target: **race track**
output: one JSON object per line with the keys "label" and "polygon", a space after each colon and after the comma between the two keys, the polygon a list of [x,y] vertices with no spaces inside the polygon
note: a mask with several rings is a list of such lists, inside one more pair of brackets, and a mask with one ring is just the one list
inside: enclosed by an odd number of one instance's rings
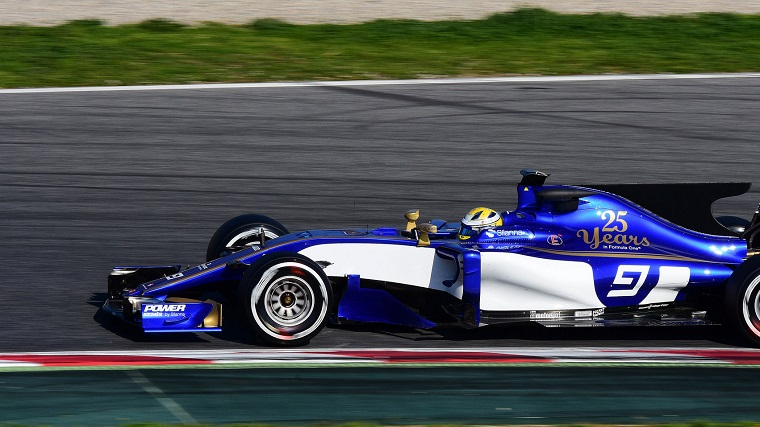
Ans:
{"label": "race track", "polygon": [[[0,92],[0,267],[3,303],[0,313],[2,351],[181,349],[216,349],[255,346],[237,327],[216,335],[142,337],[93,319],[105,296],[106,277],[112,265],[201,262],[214,228],[233,215],[255,212],[273,216],[292,230],[338,226],[402,225],[405,210],[420,207],[424,218],[458,219],[478,204],[506,210],[514,205],[519,169],[533,168],[552,173],[551,183],[754,181],[756,186],[749,194],[716,204],[716,213],[750,217],[760,197],[756,168],[760,145],[760,77],[732,78],[484,82],[474,83],[334,86],[327,85],[146,91],[30,92]],[[718,328],[563,330],[528,328],[435,333],[388,327],[328,328],[312,342],[312,347],[608,347],[730,347],[737,343]]]}

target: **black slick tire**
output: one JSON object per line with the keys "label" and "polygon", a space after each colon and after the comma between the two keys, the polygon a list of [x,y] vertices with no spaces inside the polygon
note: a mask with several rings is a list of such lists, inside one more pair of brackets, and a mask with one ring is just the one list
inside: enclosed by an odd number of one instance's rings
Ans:
{"label": "black slick tire", "polygon": [[238,300],[250,330],[267,343],[278,345],[297,346],[306,344],[324,327],[329,316],[333,296],[330,282],[320,266],[305,256],[295,253],[276,253],[264,257],[248,267],[239,285]]}
{"label": "black slick tire", "polygon": [[739,330],[744,337],[755,346],[760,346],[760,256],[753,256],[740,265],[734,272],[728,280],[725,292],[725,308],[728,319],[732,326]]}
{"label": "black slick tire", "polygon": [[259,234],[262,230],[265,235],[265,240],[270,240],[274,238],[289,234],[288,230],[281,224],[275,220],[266,216],[254,214],[245,214],[233,218],[227,221],[218,228],[210,240],[207,248],[206,257],[206,261],[210,261],[221,257],[229,253],[228,248],[236,246],[239,247],[250,243],[254,244],[260,240]]}

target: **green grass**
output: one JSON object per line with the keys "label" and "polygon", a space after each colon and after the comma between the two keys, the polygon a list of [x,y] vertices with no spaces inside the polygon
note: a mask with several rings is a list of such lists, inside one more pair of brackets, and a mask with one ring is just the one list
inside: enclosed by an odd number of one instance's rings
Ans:
{"label": "green grass", "polygon": [[294,25],[265,18],[240,27],[213,23],[192,27],[165,20],[153,20],[134,25],[106,26],[98,21],[76,21],[56,27],[0,26],[0,87],[162,84],[177,83],[377,79],[398,79],[451,76],[547,75],[635,73],[760,72],[760,15],[709,14],[639,18],[613,14],[563,15],[537,9],[524,9],[476,21],[423,22],[407,20],[384,20],[352,25]]}

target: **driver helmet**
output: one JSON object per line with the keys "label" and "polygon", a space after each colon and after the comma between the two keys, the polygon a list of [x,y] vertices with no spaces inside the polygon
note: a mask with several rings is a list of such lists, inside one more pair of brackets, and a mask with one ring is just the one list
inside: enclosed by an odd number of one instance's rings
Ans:
{"label": "driver helmet", "polygon": [[483,228],[494,227],[503,225],[503,220],[501,215],[495,210],[485,207],[477,207],[468,212],[462,220],[458,235],[459,240],[467,240],[479,233]]}

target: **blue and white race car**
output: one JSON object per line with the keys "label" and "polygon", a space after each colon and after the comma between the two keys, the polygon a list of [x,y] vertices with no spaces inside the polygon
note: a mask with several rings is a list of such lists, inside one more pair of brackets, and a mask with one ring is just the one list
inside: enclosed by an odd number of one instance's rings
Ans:
{"label": "blue and white race car", "polygon": [[581,186],[545,186],[547,174],[537,171],[524,171],[517,187],[518,203],[515,210],[502,212],[478,207],[454,224],[441,220],[419,223],[419,211],[407,211],[405,228],[314,230],[291,233],[274,219],[249,213],[226,221],[209,241],[206,263],[184,269],[179,266],[115,267],[109,277],[108,298],[102,309],[147,332],[198,332],[221,331],[223,304],[234,304],[242,310],[249,330],[271,344],[304,345],[329,322],[379,322],[425,329],[454,324],[469,328],[502,323],[531,322],[554,326],[601,325],[656,325],[729,323],[757,345],[760,340],[760,213],[748,221],[733,217],[713,218],[710,207],[716,199],[747,192],[750,183],[665,184]]}

